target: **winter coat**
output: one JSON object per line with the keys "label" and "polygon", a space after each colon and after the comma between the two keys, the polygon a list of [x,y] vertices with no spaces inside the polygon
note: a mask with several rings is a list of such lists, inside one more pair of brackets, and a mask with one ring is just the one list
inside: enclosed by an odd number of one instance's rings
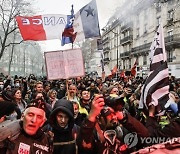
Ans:
{"label": "winter coat", "polygon": [[[45,154],[52,154],[52,147],[53,149],[51,138],[49,134],[44,133],[40,128],[35,135],[31,136],[25,133],[25,132],[22,128],[22,121],[12,121],[12,127],[9,123],[9,129],[13,127],[13,131],[11,130],[9,130],[10,136],[1,142],[0,143],[0,148],[3,148],[1,149],[0,150],[1,154],[12,154],[23,153],[34,154],[38,153]],[[14,129],[17,129],[17,131],[15,130]],[[4,128],[8,129],[5,127],[4,127]],[[16,124],[16,128],[15,126]]]}
{"label": "winter coat", "polygon": [[[76,152],[76,142],[75,140],[77,132],[79,132],[75,130],[80,128],[74,124],[74,113],[73,104],[69,101],[65,99],[61,99],[57,101],[51,113],[49,120],[50,125],[52,126],[52,130],[54,134],[54,142],[53,140],[54,146],[54,154],[75,154]],[[64,128],[60,127],[57,122],[56,117],[56,116],[59,111],[62,111],[66,113],[69,117],[68,126]],[[75,131],[73,131],[74,129]]]}
{"label": "winter coat", "polygon": [[[109,153],[110,154],[116,154],[114,153],[122,154],[127,153],[129,152],[126,146],[123,142],[123,138],[118,137],[120,132],[119,133],[119,129],[115,130],[114,128],[115,132],[111,130],[111,131],[108,130],[104,131],[103,136],[104,134],[105,141],[102,142],[100,138],[101,137],[97,138],[97,136],[100,136],[95,127],[95,123],[90,121],[87,118],[82,124],[81,126],[79,139],[78,141],[79,149],[79,153],[82,154],[95,154],[93,153],[100,154],[105,153],[105,154]],[[139,137],[148,137],[149,135],[147,128],[146,128],[137,120],[128,114],[127,115],[127,120],[124,124],[123,122],[123,127],[130,132],[136,132]],[[109,131],[111,133],[108,134],[116,134],[113,138],[112,136],[108,139],[107,140],[108,135],[105,136],[105,133],[107,133],[107,135]],[[122,134],[125,134],[125,131],[122,127]],[[110,140],[111,138],[111,142],[109,142]]]}
{"label": "winter coat", "polygon": [[180,137],[180,118],[178,115],[176,118],[172,119],[171,120],[169,124],[162,128],[161,127],[158,123],[156,119],[152,117],[148,117],[147,119],[146,126],[149,131],[150,135],[150,136],[161,137]]}

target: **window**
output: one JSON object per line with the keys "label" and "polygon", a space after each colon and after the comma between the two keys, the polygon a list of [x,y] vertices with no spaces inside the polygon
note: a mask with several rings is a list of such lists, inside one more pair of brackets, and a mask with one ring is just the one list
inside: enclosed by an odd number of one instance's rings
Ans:
{"label": "window", "polygon": [[157,12],[160,12],[161,10],[161,3],[159,2],[156,3],[156,8]]}
{"label": "window", "polygon": [[139,57],[136,57],[137,64],[139,65]]}
{"label": "window", "polygon": [[172,20],[174,15],[174,14],[173,10],[169,10],[171,11],[168,11],[168,17],[167,18],[168,20]]}
{"label": "window", "polygon": [[130,31],[128,29],[127,34],[127,36],[130,36]]}
{"label": "window", "polygon": [[139,17],[139,15],[137,15],[137,22],[136,20],[137,26],[138,26],[140,22]]}
{"label": "window", "polygon": [[170,49],[170,51],[167,51],[167,61],[169,62],[173,62],[173,53]]}
{"label": "window", "polygon": [[117,47],[117,39],[115,37],[114,42],[114,47]]}
{"label": "window", "polygon": [[147,10],[148,9],[144,10],[144,21],[147,22],[148,20]]}
{"label": "window", "polygon": [[144,27],[144,34],[148,33],[147,32],[147,24],[145,24]]}
{"label": "window", "polygon": [[138,29],[140,28],[137,28],[136,35],[137,39],[139,36],[140,30]]}
{"label": "window", "polygon": [[127,45],[124,45],[124,50],[125,52],[129,50],[128,49]]}
{"label": "window", "polygon": [[131,69],[131,59],[129,59],[129,69]]}
{"label": "window", "polygon": [[174,41],[173,40],[173,30],[171,30],[167,32],[168,34],[168,42]]}
{"label": "window", "polygon": [[143,58],[143,65],[147,65],[147,55],[144,55]]}
{"label": "window", "polygon": [[157,17],[157,26],[160,25],[161,21],[161,17]]}
{"label": "window", "polygon": [[123,69],[125,69],[125,60],[123,60]]}

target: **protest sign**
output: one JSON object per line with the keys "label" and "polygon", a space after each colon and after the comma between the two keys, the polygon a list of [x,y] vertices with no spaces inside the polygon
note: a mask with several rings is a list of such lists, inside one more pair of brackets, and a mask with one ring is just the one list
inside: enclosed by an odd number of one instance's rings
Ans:
{"label": "protest sign", "polygon": [[82,53],[81,49],[72,49],[72,50],[54,51],[49,52],[45,52],[45,57],[47,76],[48,80],[66,79],[69,78],[73,77],[84,76],[85,73],[84,68]]}

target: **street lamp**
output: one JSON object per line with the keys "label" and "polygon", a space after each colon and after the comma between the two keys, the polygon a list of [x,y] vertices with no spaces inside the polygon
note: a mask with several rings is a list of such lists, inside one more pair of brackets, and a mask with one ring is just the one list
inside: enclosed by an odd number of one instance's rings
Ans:
{"label": "street lamp", "polygon": [[[108,31],[114,33],[117,38],[116,39],[117,43],[116,46],[116,50],[117,58],[116,56],[117,60],[117,64],[116,62],[117,66],[117,71],[119,69],[119,65],[118,64],[119,58],[118,53],[119,55],[118,46],[118,33],[113,31],[112,29]],[[105,32],[106,31],[104,28],[101,30]],[[116,78],[118,75],[118,73],[116,73]]]}

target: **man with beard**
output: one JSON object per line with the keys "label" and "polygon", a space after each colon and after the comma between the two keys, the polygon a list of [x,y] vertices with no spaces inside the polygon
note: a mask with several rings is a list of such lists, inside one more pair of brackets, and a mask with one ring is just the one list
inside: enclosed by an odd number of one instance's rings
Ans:
{"label": "man with beard", "polygon": [[77,91],[77,86],[73,84],[71,84],[68,89],[66,99],[70,101],[80,102],[79,101],[79,99],[77,95],[78,89]]}
{"label": "man with beard", "polygon": [[[102,95],[96,95],[92,102],[91,109],[88,116],[86,120],[82,123],[79,135],[78,146],[79,144],[79,153],[82,154],[95,154],[93,153],[100,154],[115,154],[128,153],[128,147],[123,141],[125,140],[123,139],[124,133],[124,129],[125,127],[128,131],[132,132],[136,132],[138,136],[144,137],[149,136],[149,134],[146,128],[138,121],[123,110],[119,110],[120,108],[120,102],[116,104],[116,102],[113,102],[113,106],[107,106],[107,101],[106,103]],[[121,126],[122,124],[124,128],[122,128]]]}

